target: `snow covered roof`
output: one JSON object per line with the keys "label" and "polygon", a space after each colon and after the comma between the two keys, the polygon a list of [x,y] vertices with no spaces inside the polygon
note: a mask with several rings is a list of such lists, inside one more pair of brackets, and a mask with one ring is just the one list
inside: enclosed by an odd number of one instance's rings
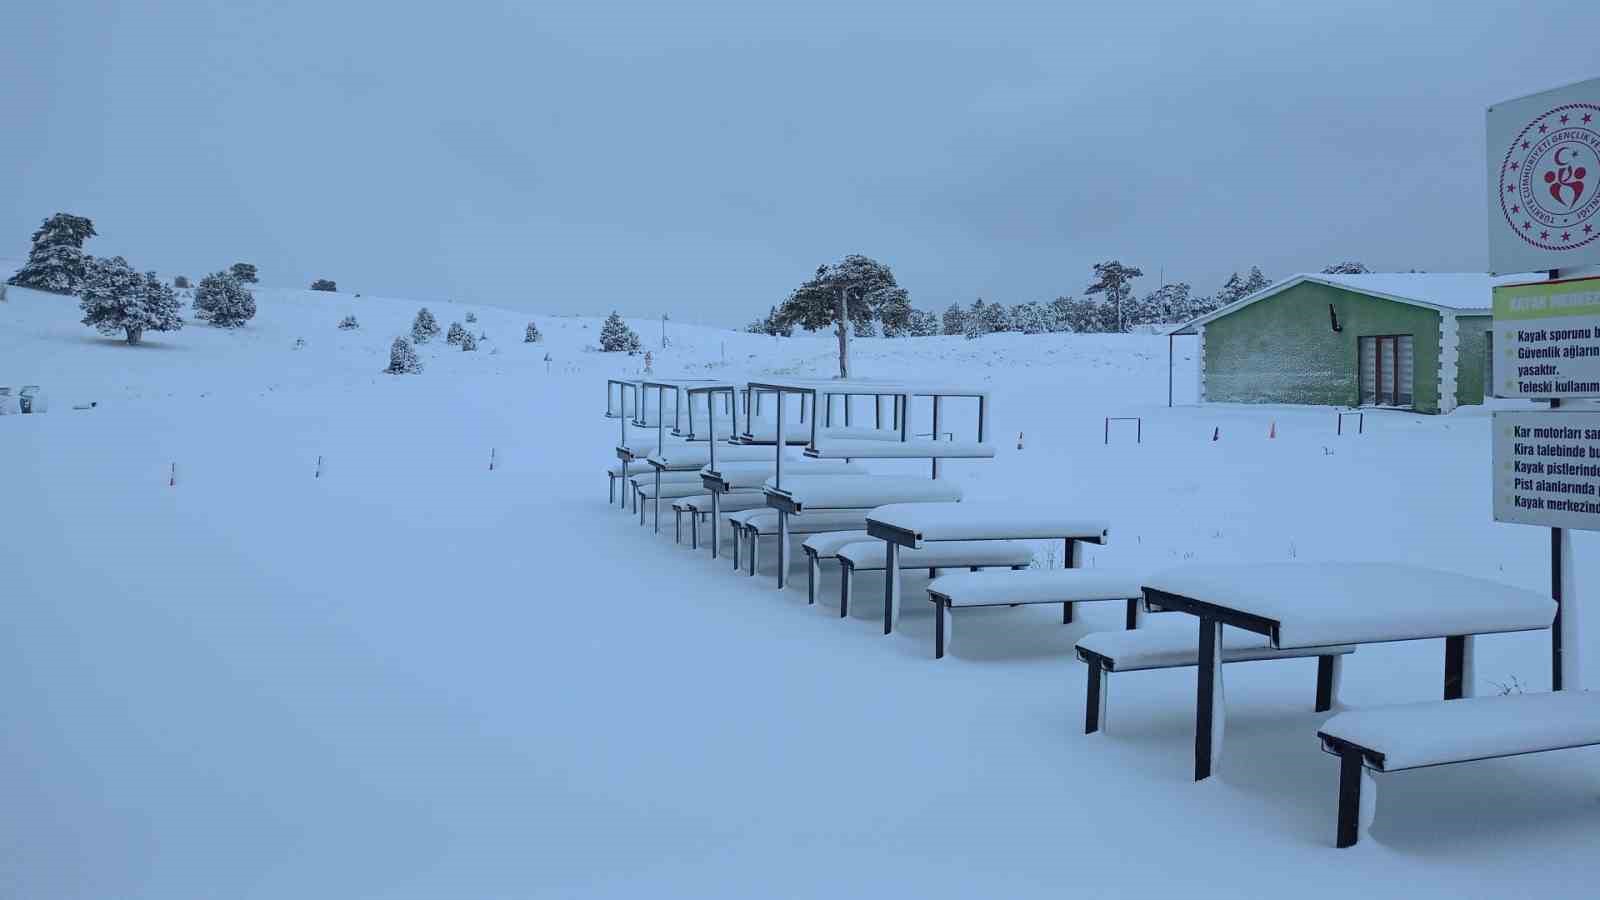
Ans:
{"label": "snow covered roof", "polygon": [[1444,312],[1486,314],[1490,312],[1491,290],[1492,286],[1541,279],[1539,274],[1521,274],[1494,276],[1483,273],[1377,273],[1343,274],[1302,273],[1288,277],[1219,309],[1195,319],[1174,330],[1171,334],[1191,334],[1200,326],[1306,282],[1316,283]]}

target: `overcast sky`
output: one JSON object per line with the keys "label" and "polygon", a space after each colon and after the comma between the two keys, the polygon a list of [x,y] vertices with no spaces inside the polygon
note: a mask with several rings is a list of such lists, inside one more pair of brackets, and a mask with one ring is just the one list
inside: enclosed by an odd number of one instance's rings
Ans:
{"label": "overcast sky", "polygon": [[1592,2],[1076,3],[659,2],[243,2],[238,1],[13,3],[0,16],[0,257],[23,257],[38,221],[59,209],[91,217],[100,233],[88,250],[192,278],[240,259],[257,263],[265,285],[305,285],[320,276],[362,293],[486,302],[552,312],[671,314],[677,319],[740,324],[775,303],[819,264],[858,251],[890,263],[918,306],[936,309],[980,296],[1009,303],[1082,293],[1093,262],[1114,257],[1145,268],[1141,291],[1156,287],[1159,271],[1209,294],[1230,271],[1259,264],[1271,277],[1354,258],[1376,269],[1483,270],[1486,266],[1483,110],[1491,103],[1596,75],[1600,5]]}

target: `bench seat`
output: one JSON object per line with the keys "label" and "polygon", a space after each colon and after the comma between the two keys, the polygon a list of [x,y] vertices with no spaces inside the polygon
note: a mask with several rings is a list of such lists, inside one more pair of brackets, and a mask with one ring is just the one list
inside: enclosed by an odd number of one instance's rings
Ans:
{"label": "bench seat", "polygon": [[[708,470],[705,474],[714,475],[733,488],[761,489],[775,474],[775,463],[770,460],[763,462],[735,462],[724,465],[719,458],[718,469],[714,474]],[[867,469],[859,464],[796,459],[792,460],[785,459],[783,469],[786,482],[790,476],[805,477],[822,475],[835,476],[859,476],[868,474]]]}
{"label": "bench seat", "polygon": [[[760,537],[777,535],[779,531],[778,511],[769,507],[761,507],[724,515],[724,519],[733,529],[735,537],[734,551],[734,565],[736,570],[741,568],[741,541],[749,543],[748,560],[744,565],[752,577],[757,571]],[[866,511],[843,510],[839,511],[821,511],[791,516],[788,525],[791,534],[813,534],[862,528]]]}
{"label": "bench seat", "polygon": [[964,503],[919,503],[887,505],[874,511],[872,523],[903,534],[914,542],[907,546],[921,546],[923,541],[976,540],[1070,539],[1106,542],[1110,527],[1108,520],[1075,514],[1054,505],[991,502]]}
{"label": "bench seat", "polygon": [[[711,494],[700,493],[676,499],[671,505],[675,515],[674,543],[681,542],[681,520],[684,513],[690,513],[691,549],[698,549],[699,526],[700,516],[712,514],[713,502]],[[747,490],[721,493],[717,508],[724,513],[748,510],[765,506],[765,498],[760,492]]]}
{"label": "bench seat", "polygon": [[808,604],[812,605],[816,604],[817,588],[820,577],[820,565],[822,560],[837,558],[839,550],[850,544],[870,540],[868,535],[863,529],[820,533],[810,536],[802,543],[802,549],[807,557],[808,567]]}
{"label": "bench seat", "polygon": [[[710,448],[703,443],[678,447],[670,447],[666,451],[651,455],[646,462],[655,467],[672,470],[698,470],[710,463]],[[720,444],[716,451],[719,464],[725,463],[771,460],[774,450],[760,447]]]}
{"label": "bench seat", "polygon": [[[1126,627],[1133,630],[1137,626],[1139,601],[1142,596],[1141,577],[1137,572],[1112,569],[1074,568],[1060,569],[1028,569],[1017,571],[968,572],[940,576],[928,584],[929,600],[936,604],[938,615],[935,637],[935,658],[942,658],[953,632],[953,609],[998,606],[1012,606],[1062,603],[1062,623],[1069,624],[1074,620],[1074,604],[1082,602],[1122,601],[1126,604]],[[912,559],[923,550],[903,550],[901,559]],[[945,545],[937,542],[925,546],[935,548]],[[969,543],[1010,543],[986,541]]]}
{"label": "bench seat", "polygon": [[1405,704],[1344,712],[1328,719],[1317,732],[1324,751],[1341,757],[1336,846],[1352,847],[1372,821],[1376,805],[1376,785],[1368,771],[1389,772],[1589,746],[1600,745],[1600,693],[1568,690],[1549,693],[1519,694]]}
{"label": "bench seat", "polygon": [[[900,564],[906,568],[971,568],[1004,567],[1010,569],[1020,569],[1031,565],[1034,555],[1032,547],[1022,542],[975,541],[971,542],[945,542],[914,550],[901,550],[899,554]],[[841,569],[840,618],[848,616],[852,590],[852,576],[859,571],[884,571],[887,567],[887,546],[882,540],[870,539],[862,542],[847,545],[838,551]],[[896,614],[891,596],[885,592],[885,633],[889,633],[891,623]],[[944,648],[944,622],[936,638],[936,653]]]}
{"label": "bench seat", "polygon": [[787,477],[781,490],[770,480],[765,483],[766,492],[780,502],[792,505],[795,511],[822,509],[848,509],[871,510],[886,504],[913,504],[925,502],[957,502],[964,496],[961,487],[953,482],[908,476],[890,476],[876,475],[864,478],[852,476],[810,476],[790,482]]}
{"label": "bench seat", "polygon": [[[1197,631],[1191,628],[1159,626],[1145,629],[1091,633],[1077,641],[1076,656],[1088,665],[1087,694],[1085,709],[1085,734],[1100,731],[1105,719],[1107,688],[1110,673],[1198,666],[1199,644]],[[1263,636],[1225,626],[1222,630],[1222,663],[1316,657],[1318,661],[1315,709],[1322,712],[1331,709],[1339,673],[1337,663],[1340,658],[1354,652],[1355,645],[1339,645],[1305,648],[1275,649],[1265,645]]]}

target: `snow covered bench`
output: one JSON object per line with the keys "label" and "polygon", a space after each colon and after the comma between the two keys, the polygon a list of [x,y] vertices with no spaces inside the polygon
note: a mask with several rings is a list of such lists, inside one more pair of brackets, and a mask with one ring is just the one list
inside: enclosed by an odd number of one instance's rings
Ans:
{"label": "snow covered bench", "polygon": [[[860,529],[864,522],[866,510],[828,510],[814,511],[798,516],[787,516],[779,510],[763,508],[749,511],[736,526],[748,544],[748,574],[754,576],[757,570],[759,538],[776,536],[782,539],[787,535],[802,534],[815,534]],[[779,566],[787,565],[787,548],[780,543]],[[738,547],[736,542],[735,551],[737,568]],[[780,587],[786,582],[780,577]]]}
{"label": "snow covered bench", "polygon": [[[953,610],[957,608],[1046,604],[1060,603],[1063,607],[1062,621],[1065,625],[1073,621],[1075,604],[1081,602],[1121,601],[1126,603],[1126,628],[1133,629],[1137,624],[1137,607],[1142,594],[1140,577],[1137,573],[1105,569],[1065,568],[1061,569],[1032,569],[1011,572],[959,573],[937,578],[928,585],[929,600],[936,604],[938,617],[935,634],[935,658],[942,658],[953,633]],[[905,550],[901,562],[909,563],[920,550]]]}
{"label": "snow covered bench", "polygon": [[1589,746],[1600,745],[1600,692],[1566,690],[1549,693],[1521,694],[1394,705],[1340,713],[1326,721],[1317,733],[1324,751],[1341,758],[1336,843],[1339,848],[1353,846],[1370,825],[1376,810],[1376,785],[1369,772],[1384,773]]}
{"label": "snow covered bench", "polygon": [[[810,476],[800,479],[768,480],[764,489],[770,506],[778,511],[780,531],[787,516],[811,510],[872,510],[887,504],[910,504],[959,501],[963,495],[962,488],[954,482],[907,476],[879,476],[865,478],[846,476]],[[788,561],[788,540],[780,540],[778,586],[781,590],[786,584]]]}
{"label": "snow covered bench", "polygon": [[709,518],[714,514],[736,512],[765,507],[765,498],[760,492],[748,490],[721,493],[714,504],[712,495],[703,493],[681,498],[673,502],[672,507],[675,517],[674,544],[681,541],[681,522],[683,514],[690,513],[691,549],[698,549],[699,522],[702,517]]}
{"label": "snow covered bench", "polygon": [[1063,540],[1066,568],[1076,568],[1083,542],[1103,544],[1109,537],[1109,526],[1104,520],[1068,515],[1051,507],[992,502],[970,503],[931,502],[886,505],[872,511],[867,520],[868,535],[884,541],[888,555],[885,576],[886,613],[883,633],[891,633],[900,611],[899,555],[908,550],[919,550],[929,543],[959,541]]}
{"label": "snow covered bench", "polygon": [[869,540],[870,536],[863,530],[850,530],[815,534],[807,538],[802,544],[802,549],[807,557],[808,565],[808,605],[816,604],[817,587],[820,580],[822,560],[836,559],[840,550],[851,544]]}
{"label": "snow covered bench", "polygon": [[[915,568],[967,568],[975,572],[985,568],[1000,567],[1015,570],[1025,569],[1033,562],[1034,550],[1026,543],[1005,541],[952,541],[934,544],[918,550],[907,550],[899,553],[900,563]],[[858,571],[882,571],[887,569],[889,553],[883,541],[869,539],[844,546],[837,553],[841,568],[840,618],[848,616],[853,575]],[[885,596],[885,622],[890,618],[889,599]]]}
{"label": "snow covered bench", "polygon": [[[1080,639],[1075,647],[1077,657],[1089,666],[1085,711],[1085,734],[1099,731],[1104,721],[1109,673],[1192,667],[1199,665],[1197,640],[1187,628],[1155,627],[1142,629],[1091,633]],[[1354,645],[1277,649],[1265,645],[1260,636],[1234,629],[1223,629],[1221,663],[1316,657],[1318,661],[1315,708],[1319,712],[1331,709],[1335,693],[1338,657],[1354,652]]]}

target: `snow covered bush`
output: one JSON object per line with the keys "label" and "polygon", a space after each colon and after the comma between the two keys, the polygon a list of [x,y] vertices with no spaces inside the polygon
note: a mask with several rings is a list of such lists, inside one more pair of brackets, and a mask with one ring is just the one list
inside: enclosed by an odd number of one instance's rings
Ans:
{"label": "snow covered bush", "polygon": [[535,343],[542,342],[542,337],[534,322],[530,321],[527,326],[525,334],[524,342],[529,343]]}
{"label": "snow covered bush", "polygon": [[174,278],[173,285],[175,288],[182,289],[187,289],[191,287],[190,280],[185,276],[179,275]]}
{"label": "snow covered bush", "polygon": [[310,285],[310,290],[328,292],[337,292],[337,288],[336,284],[333,280],[323,279],[317,279]]}
{"label": "snow covered bush", "polygon": [[359,328],[359,324],[357,318],[353,315],[347,315],[339,322],[338,327],[341,330],[354,330]]}
{"label": "snow covered bush", "polygon": [[933,312],[920,309],[912,309],[909,315],[906,333],[912,336],[934,336],[940,333],[940,320]]}
{"label": "snow covered bush", "polygon": [[447,343],[450,345],[460,345],[464,337],[467,333],[459,322],[453,322],[447,332]]}
{"label": "snow covered bush", "polygon": [[432,313],[426,307],[422,307],[415,317],[411,332],[413,341],[418,344],[425,343],[440,332],[440,327]]}
{"label": "snow covered bush", "polygon": [[153,271],[142,276],[134,271],[122,257],[91,261],[80,295],[80,308],[84,314],[82,322],[107,335],[124,334],[127,344],[139,344],[144,331],[176,331],[182,328],[181,307],[172,288],[159,280]]}
{"label": "snow covered bush", "polygon": [[966,313],[959,303],[953,302],[942,315],[942,322],[943,334],[948,335],[964,334],[966,329]]}
{"label": "snow covered bush", "polygon": [[465,316],[465,322],[470,323],[477,323],[477,318],[475,313],[468,311]]}
{"label": "snow covered bush", "polygon": [[254,317],[256,308],[253,296],[231,272],[217,272],[203,278],[195,292],[194,307],[197,317],[219,327],[230,328],[238,327]]}
{"label": "snow covered bush", "polygon": [[622,319],[617,312],[613,311],[604,322],[600,338],[600,349],[605,352],[623,352],[634,353],[639,351],[642,345],[638,336]]}
{"label": "snow covered bush", "polygon": [[32,245],[27,262],[7,281],[11,285],[62,294],[77,293],[85,283],[89,258],[83,252],[82,247],[87,238],[97,236],[91,221],[87,218],[65,213],[57,213],[44,221],[32,236]]}
{"label": "snow covered bush", "polygon": [[478,349],[478,338],[469,331],[464,330],[461,337],[460,346],[463,351],[474,351]]}
{"label": "snow covered bush", "polygon": [[395,337],[391,347],[391,357],[389,365],[384,371],[389,374],[419,374],[422,370],[422,364],[410,342],[403,337]]}
{"label": "snow covered bush", "polygon": [[241,283],[249,284],[258,283],[257,269],[254,264],[240,262],[232,265],[228,272]]}

